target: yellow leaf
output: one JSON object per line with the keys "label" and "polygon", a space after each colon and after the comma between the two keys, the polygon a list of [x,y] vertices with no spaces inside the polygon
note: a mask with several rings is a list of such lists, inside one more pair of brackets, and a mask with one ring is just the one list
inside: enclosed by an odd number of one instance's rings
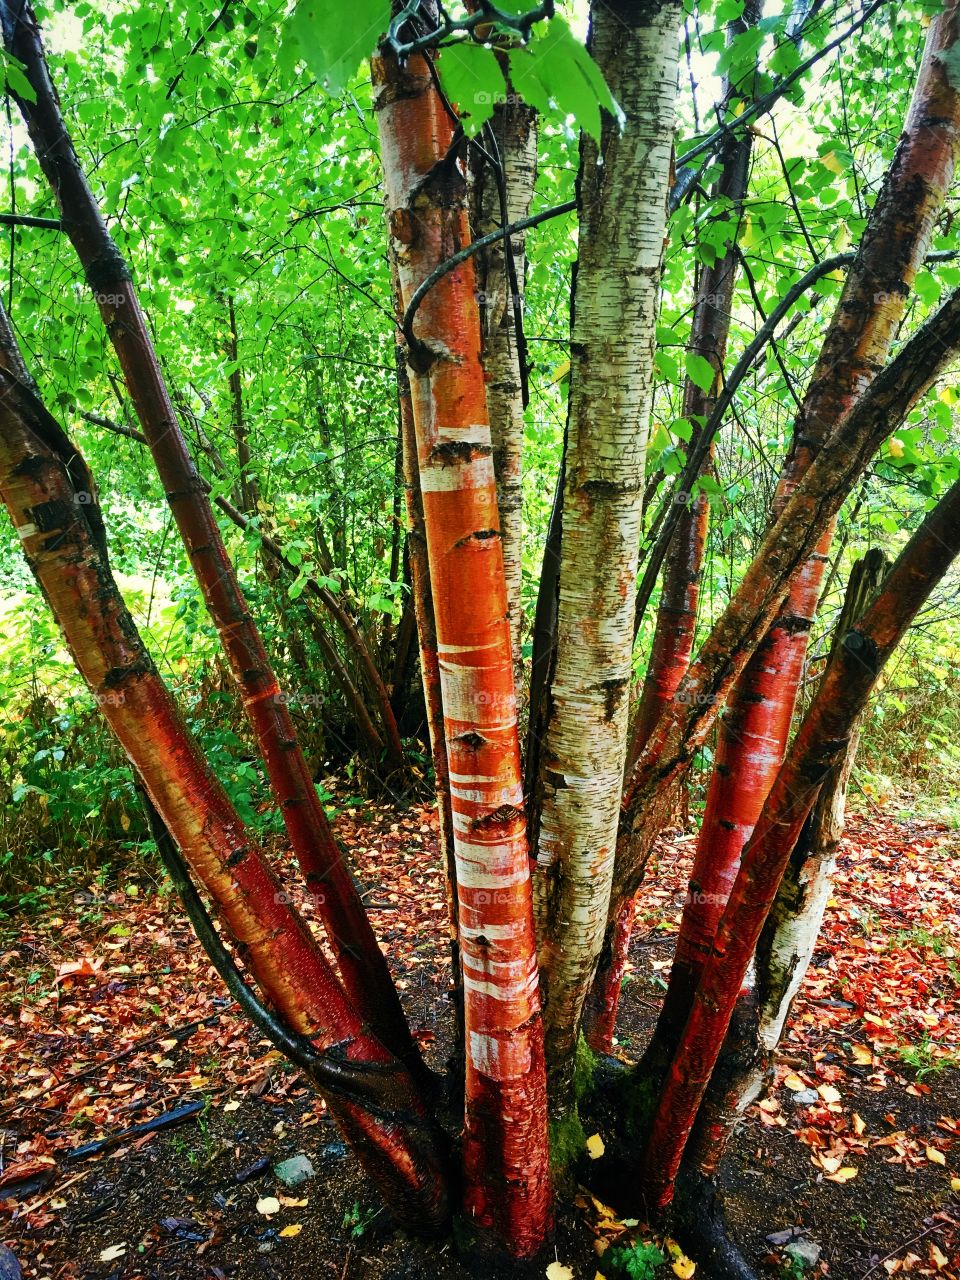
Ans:
{"label": "yellow leaf", "polygon": [[842,163],[833,151],[829,151],[824,155],[820,157],[821,163],[833,173],[839,175],[843,170]]}
{"label": "yellow leaf", "polygon": [[862,1136],[866,1129],[866,1124],[858,1114],[854,1114],[852,1118],[854,1129],[857,1136]]}
{"label": "yellow leaf", "polygon": [[673,1262],[672,1269],[676,1276],[680,1277],[680,1280],[690,1280],[694,1275],[696,1268],[696,1263],[687,1257],[684,1256]]}
{"label": "yellow leaf", "polygon": [[101,1261],[110,1262],[118,1259],[124,1255],[128,1246],[125,1244],[113,1245],[101,1251],[99,1256]]}
{"label": "yellow leaf", "polygon": [[795,1093],[805,1090],[807,1086],[803,1079],[795,1073],[791,1073],[785,1077],[783,1084],[788,1090]]}
{"label": "yellow leaf", "polygon": [[589,1157],[595,1160],[600,1158],[604,1155],[605,1149],[605,1144],[599,1134],[595,1134],[587,1139],[586,1146],[586,1150]]}
{"label": "yellow leaf", "polygon": [[285,1238],[291,1238],[299,1235],[302,1230],[302,1224],[290,1224],[279,1231],[279,1236]]}
{"label": "yellow leaf", "polygon": [[872,1065],[873,1060],[873,1056],[870,1050],[864,1046],[858,1044],[853,1046],[852,1053],[855,1062],[860,1065]]}
{"label": "yellow leaf", "polygon": [[951,1179],[951,1190],[955,1192],[960,1192],[960,1178],[955,1177]]}
{"label": "yellow leaf", "polygon": [[817,1091],[824,1102],[828,1104],[838,1103],[841,1099],[841,1094],[833,1085],[825,1084],[818,1087]]}
{"label": "yellow leaf", "polygon": [[947,1266],[949,1260],[942,1252],[935,1243],[931,1243],[929,1247],[929,1253],[930,1261],[936,1266],[938,1270]]}
{"label": "yellow leaf", "polygon": [[235,1100],[231,1100],[224,1105],[223,1110],[228,1113],[233,1112],[239,1109],[240,1105],[239,1101]]}
{"label": "yellow leaf", "polygon": [[946,1157],[941,1151],[931,1146],[927,1146],[925,1153],[928,1160],[933,1163],[940,1165],[946,1165]]}
{"label": "yellow leaf", "polygon": [[572,1269],[558,1261],[554,1261],[547,1266],[546,1271],[547,1280],[575,1280]]}
{"label": "yellow leaf", "polygon": [[256,1204],[257,1212],[263,1216],[269,1217],[279,1212],[281,1207],[279,1200],[274,1196],[259,1198]]}
{"label": "yellow leaf", "polygon": [[856,1168],[847,1166],[839,1169],[834,1173],[825,1175],[828,1180],[840,1183],[845,1183],[857,1177],[858,1171]]}
{"label": "yellow leaf", "polygon": [[903,441],[897,437],[892,437],[888,444],[888,449],[891,456],[898,459],[903,457],[905,448]]}

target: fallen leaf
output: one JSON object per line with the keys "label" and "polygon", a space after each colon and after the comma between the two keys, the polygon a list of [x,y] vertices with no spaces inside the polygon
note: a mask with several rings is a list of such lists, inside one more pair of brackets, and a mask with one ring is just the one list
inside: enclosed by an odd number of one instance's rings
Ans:
{"label": "fallen leaf", "polygon": [[235,1100],[231,1100],[224,1105],[223,1111],[228,1113],[233,1112],[239,1109],[240,1105],[239,1101]]}
{"label": "fallen leaf", "polygon": [[108,1262],[116,1260],[120,1258],[126,1253],[127,1246],[124,1242],[122,1244],[110,1246],[101,1251],[99,1256],[101,1261]]}
{"label": "fallen leaf", "polygon": [[276,1197],[271,1196],[258,1199],[256,1206],[257,1212],[264,1216],[268,1217],[274,1215],[279,1212],[281,1207],[280,1202]]}
{"label": "fallen leaf", "polygon": [[852,1180],[858,1176],[858,1170],[853,1167],[847,1166],[839,1169],[834,1173],[825,1175],[826,1179],[838,1183],[845,1183]]}
{"label": "fallen leaf", "polygon": [[942,1152],[935,1148],[928,1145],[925,1150],[926,1158],[931,1162],[940,1165],[946,1165],[946,1157]]}
{"label": "fallen leaf", "polygon": [[302,1224],[291,1224],[279,1230],[279,1236],[285,1238],[291,1238],[299,1235],[302,1230]]}
{"label": "fallen leaf", "polygon": [[594,1134],[586,1140],[586,1150],[589,1157],[595,1160],[600,1158],[604,1155],[605,1149],[605,1144],[599,1134]]}
{"label": "fallen leaf", "polygon": [[828,1104],[840,1103],[841,1097],[840,1093],[833,1085],[825,1084],[818,1087],[817,1091],[824,1102]]}
{"label": "fallen leaf", "polygon": [[547,1280],[575,1280],[572,1269],[558,1261],[554,1261],[547,1266],[546,1271]]}
{"label": "fallen leaf", "polygon": [[795,1073],[791,1073],[784,1078],[783,1085],[790,1091],[795,1093],[804,1091],[807,1087],[803,1079]]}

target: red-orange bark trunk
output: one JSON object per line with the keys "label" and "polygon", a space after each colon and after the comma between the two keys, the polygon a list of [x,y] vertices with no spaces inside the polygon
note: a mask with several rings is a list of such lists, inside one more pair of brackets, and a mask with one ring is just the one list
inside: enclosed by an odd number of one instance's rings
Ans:
{"label": "red-orange bark trunk", "polygon": [[76,251],[122,367],[124,379],[202,591],[239,689],[293,848],[311,888],[351,1000],[378,1036],[416,1072],[424,1071],[388,969],[343,857],[335,842],[287,708],[258,631],[241,592],[200,477],[189,454],[127,266],[111,238],[75,153],[49,75],[33,10],[4,3],[0,8],[6,49],[23,62],[37,101],[16,98],[41,165],[61,210],[64,227]]}
{"label": "red-orange bark trunk", "polygon": [[791,579],[807,561],[881,442],[894,430],[954,356],[960,341],[960,294],[954,293],[905,345],[864,394],[826,443],[767,535],[741,583],[700,650],[669,709],[665,712],[625,786],[611,916],[638,886],[652,842],[662,825],[662,799],[685,771],[715,722],[716,712],[747,664],[756,634],[765,634],[787,595]]}
{"label": "red-orange bark trunk", "polygon": [[409,1071],[368,1032],[305,923],[298,915],[260,849],[254,846],[222,787],[209,768],[147,653],[110,571],[89,472],[57,424],[19,378],[5,354],[0,379],[0,492],[30,564],[76,663],[171,835],[214,901],[249,970],[288,1026],[308,1038],[344,1078],[344,1090],[321,1085],[333,1114],[392,1209],[411,1229],[436,1229],[446,1213],[445,1171],[440,1153],[443,1141],[426,1114]]}
{"label": "red-orange bark trunk", "polygon": [[[953,178],[960,147],[960,94],[952,86],[940,55],[953,46],[958,34],[956,3],[932,23],[905,130],[847,279],[796,423],[794,443],[783,470],[774,504],[774,516],[781,511],[827,438],[848,413],[885,362],[915,276],[930,245],[934,222]],[[654,1040],[655,1051],[662,1040],[667,1053],[683,1025],[700,972],[737,871],[740,854],[753,829],[783,757],[836,519],[827,526],[814,553],[794,579],[778,618],[744,670],[732,694],[724,718],[668,990]]]}
{"label": "red-orange bark trunk", "polygon": [[918,611],[960,551],[960,481],[926,518],[889,573],[877,599],[845,638],[778,773],[759,820],[743,854],[740,868],[720,922],[662,1093],[641,1165],[641,1190],[649,1207],[660,1210],[669,1203],[684,1148],[726,1034],[747,970],[796,841],[829,771],[846,750],[848,738],[886,661]]}
{"label": "red-orange bark trunk", "polygon": [[[518,1257],[537,1253],[547,1230],[550,1194],[543,1047],[506,591],[480,348],[479,315],[472,262],[468,261],[442,278],[419,307],[416,348],[407,354],[433,603],[452,805],[464,998],[466,1071],[465,1075],[464,1194],[466,1219]],[[373,72],[391,238],[404,307],[422,280],[469,240],[465,180],[453,144],[453,123],[421,55],[402,65],[387,55],[374,59]]]}

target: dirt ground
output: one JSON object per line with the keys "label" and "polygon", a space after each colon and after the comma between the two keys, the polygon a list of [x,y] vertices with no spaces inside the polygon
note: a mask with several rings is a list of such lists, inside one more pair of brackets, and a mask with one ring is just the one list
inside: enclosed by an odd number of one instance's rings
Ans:
{"label": "dirt ground", "polygon": [[[109,883],[76,882],[39,912],[0,924],[0,1214],[0,1237],[27,1276],[103,1280],[295,1277],[463,1280],[471,1268],[449,1242],[424,1244],[394,1230],[317,1098],[239,1017],[171,901],[141,867]],[[822,1250],[814,1274],[849,1280],[908,1273],[960,1280],[960,965],[954,951],[960,916],[954,889],[960,865],[958,837],[941,826],[877,815],[852,819],[821,943],[793,1013],[775,1086],[747,1118],[726,1160],[723,1182],[733,1234],[762,1276],[795,1276],[783,1249],[791,1229]],[[367,806],[340,812],[337,833],[355,852],[354,864],[425,1054],[440,1069],[449,1050],[451,1029],[442,877],[430,811]],[[662,995],[693,846],[692,836],[677,833],[663,843],[638,907],[617,1052],[628,1060],[640,1053]],[[552,1256],[581,1280],[603,1275],[602,1247],[638,1238],[587,1195],[560,1204]],[[201,1104],[187,1120],[161,1133],[117,1137],[128,1127],[190,1103]],[[281,1185],[273,1165],[297,1154],[309,1157],[315,1175],[293,1189]],[[77,1158],[75,1149],[108,1135],[113,1143],[99,1155]],[[0,1249],[0,1280],[15,1280],[15,1263]]]}

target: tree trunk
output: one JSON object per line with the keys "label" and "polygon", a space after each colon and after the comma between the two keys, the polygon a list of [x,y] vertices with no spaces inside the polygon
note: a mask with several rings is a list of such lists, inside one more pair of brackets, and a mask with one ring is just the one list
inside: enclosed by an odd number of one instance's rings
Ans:
{"label": "tree trunk", "polygon": [[879,595],[855,628],[846,634],[781,767],[743,856],[662,1092],[641,1163],[641,1193],[648,1207],[659,1211],[669,1203],[684,1147],[717,1059],[746,974],[796,842],[824,782],[846,752],[851,735],[886,662],[916,614],[960,551],[960,485],[958,481],[923,521],[886,577]]}
{"label": "tree trunk", "polygon": [[582,134],[579,187],[580,237],[571,350],[571,383],[561,549],[557,656],[541,765],[542,801],[537,863],[538,933],[552,1107],[560,1115],[571,1105],[574,1061],[583,1005],[603,939],[624,770],[633,634],[633,611],[648,423],[652,398],[654,339],[673,129],[679,7],[672,0],[645,10],[625,3],[592,7],[590,48],[625,116],[625,126],[605,115],[599,144]]}
{"label": "tree trunk", "polygon": [[420,664],[430,748],[434,769],[434,791],[437,805],[439,850],[444,870],[451,959],[452,998],[454,1003],[456,1035],[454,1054],[455,1075],[460,1081],[463,1077],[464,1009],[456,874],[454,825],[443,709],[435,614],[431,585],[411,390],[403,348],[398,344],[396,353],[402,440],[402,462],[408,526],[407,544],[411,579],[412,600],[419,644]]}
{"label": "tree trunk", "polygon": [[[468,260],[438,281],[419,307],[417,343],[407,353],[435,623],[452,807],[466,1034],[464,1189],[466,1221],[518,1258],[537,1253],[547,1230],[550,1194],[543,1045],[520,768],[512,656],[490,437],[480,356],[480,331],[473,262]],[[421,54],[401,65],[391,54],[373,58],[373,74],[391,240],[404,308],[423,279],[469,239],[465,182],[453,137],[453,123]]]}
{"label": "tree trunk", "polygon": [[[736,1123],[761,1090],[766,1069],[775,1053],[794,999],[810,961],[830,894],[838,849],[843,834],[847,786],[859,743],[860,718],[853,723],[845,752],[829,773],[792,853],[769,918],[760,939],[750,978],[751,994],[733,1020],[694,1128],[687,1156],[708,1177],[714,1177]],[[826,671],[837,656],[841,643],[878,594],[886,565],[882,552],[873,549],[854,565],[836,628]]]}
{"label": "tree trunk", "polygon": [[[774,516],[783,509],[821,448],[873,380],[886,359],[914,279],[928,249],[934,223],[951,182],[960,148],[960,94],[951,87],[940,56],[956,40],[956,6],[931,24],[914,98],[898,149],[874,208],[833,318],[796,423],[793,446],[784,465],[774,504]],[[736,873],[741,852],[753,829],[785,751],[810,630],[815,615],[836,517],[827,522],[814,552],[794,578],[780,614],[747,665],[733,691],[721,727],[720,737],[667,993],[650,1050],[651,1066],[667,1061],[686,1018],[699,975]]]}
{"label": "tree trunk", "polygon": [[[687,497],[667,554],[655,629],[641,697],[628,734],[627,771],[634,765],[664,709],[673,698],[688,667],[694,643],[702,567],[709,522],[709,502],[705,493]],[[738,256],[733,245],[710,266],[704,267],[698,281],[688,352],[709,361],[717,372],[713,387],[704,389],[687,376],[684,386],[683,415],[691,425],[691,448],[713,409],[726,357]],[[610,1053],[634,915],[632,900],[624,904],[604,943],[588,1006],[585,1032],[593,1050]],[[721,175],[714,188],[714,198],[724,201],[721,215],[728,219],[738,212],[746,195],[753,136],[749,130],[732,137],[720,155]],[[758,22],[763,6],[755,0],[728,29],[728,42]],[[743,95],[743,88],[727,85],[720,111],[724,115],[735,93]],[[703,467],[709,470],[712,446]]]}
{"label": "tree trunk", "polygon": [[[523,525],[522,514],[522,473],[527,370],[523,333],[525,270],[525,236],[522,232],[499,241],[477,255],[477,279],[481,309],[482,354],[496,479],[511,634],[515,663],[519,665],[523,615],[521,598]],[[499,171],[484,158],[475,164],[475,232],[477,237],[528,216],[537,174],[537,113],[512,92],[505,101],[497,104],[484,140],[495,149],[494,161],[499,161]]]}
{"label": "tree trunk", "polygon": [[19,11],[4,2],[0,7],[6,48],[25,65],[37,102],[17,98],[40,164],[60,207],[65,228],[78,255],[122,367],[125,381],[190,559],[238,687],[292,845],[317,904],[352,1002],[383,1042],[420,1075],[424,1069],[383,956],[352,879],[334,839],[261,638],[243,598],[200,477],[189,455],[127,267],[113,242],[81,168],[51,84],[36,20],[29,6]]}
{"label": "tree trunk", "polygon": [[880,374],[827,441],[763,541],[743,579],[697,655],[674,700],[662,717],[625,786],[610,916],[639,885],[652,843],[662,824],[662,800],[686,770],[716,721],[717,709],[745,667],[758,637],[766,632],[787,594],[792,577],[806,561],[878,448],[954,357],[960,342],[960,291],[951,294]]}
{"label": "tree trunk", "polygon": [[[441,1137],[425,1113],[412,1075],[366,1029],[305,923],[300,919],[262,852],[254,846],[222,787],[206,763],[145,648],[110,571],[96,497],[86,466],[58,425],[17,375],[18,367],[5,357],[0,378],[0,490],[31,568],[60,627],[77,666],[179,848],[218,907],[236,945],[260,987],[290,1028],[309,1039],[329,1068],[322,1089],[332,1113],[397,1217],[414,1230],[435,1229],[444,1221],[446,1199]],[[11,351],[6,315],[0,315],[4,351]]]}

